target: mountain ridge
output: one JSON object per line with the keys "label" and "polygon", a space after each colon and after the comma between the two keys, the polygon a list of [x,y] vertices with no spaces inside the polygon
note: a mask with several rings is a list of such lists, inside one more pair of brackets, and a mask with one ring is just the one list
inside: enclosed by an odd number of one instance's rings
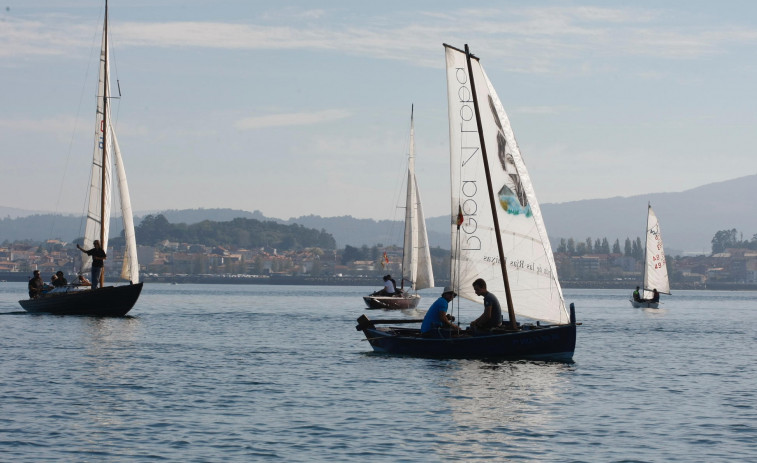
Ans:
{"label": "mountain ridge", "polygon": [[[667,252],[672,255],[685,252],[710,253],[712,238],[718,230],[735,229],[750,236],[757,233],[757,208],[754,201],[757,196],[757,174],[703,185],[679,192],[661,192],[622,197],[601,198],[540,205],[551,241],[555,246],[562,238],[582,241],[588,238],[607,238],[611,243],[618,239],[623,243],[626,237],[633,239],[643,235],[646,222],[645,203],[651,203],[659,218]],[[401,245],[403,222],[390,220],[360,219],[345,215],[328,217],[309,215],[286,219],[269,218],[257,210],[252,212],[226,208],[154,211],[136,214],[135,223],[139,223],[144,216],[163,214],[170,223],[196,223],[204,220],[225,221],[240,217],[287,224],[296,224],[328,232],[335,238],[338,247],[350,246]],[[39,241],[51,238],[58,238],[70,241],[80,236],[81,218],[73,215],[57,215],[0,206],[0,241],[30,239]],[[426,219],[430,246],[449,249],[450,216],[439,216]]]}

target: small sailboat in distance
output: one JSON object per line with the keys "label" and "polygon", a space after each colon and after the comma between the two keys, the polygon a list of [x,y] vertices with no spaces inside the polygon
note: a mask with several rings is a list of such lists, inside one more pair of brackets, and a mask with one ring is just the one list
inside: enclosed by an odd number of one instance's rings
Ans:
{"label": "small sailboat in distance", "polygon": [[[659,308],[659,294],[670,294],[670,287],[667,267],[659,221],[650,204],[648,204],[648,216],[647,220],[643,274],[641,293],[634,292],[630,300],[633,307],[638,308]],[[654,291],[658,293],[655,297]]]}
{"label": "small sailboat in distance", "polygon": [[[400,288],[396,288],[397,293],[393,295],[376,293],[363,297],[368,308],[375,309],[411,309],[417,307],[421,298],[417,291],[423,289],[434,287],[434,278],[425,222],[420,195],[415,174],[415,153],[413,107],[411,107],[410,141],[409,150],[405,210],[402,267],[401,265],[402,278]],[[409,284],[413,293],[404,290],[405,283]]]}

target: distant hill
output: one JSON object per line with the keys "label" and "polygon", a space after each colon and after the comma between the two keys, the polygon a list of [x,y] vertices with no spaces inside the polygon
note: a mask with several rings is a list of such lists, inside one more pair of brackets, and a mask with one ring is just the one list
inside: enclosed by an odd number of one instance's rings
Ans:
{"label": "distant hill", "polygon": [[678,254],[682,252],[699,252],[710,253],[712,239],[717,231],[734,228],[745,234],[744,239],[750,239],[757,231],[757,174],[731,180],[715,183],[676,193],[651,193],[646,195],[546,204],[540,205],[553,244],[561,238],[583,239],[587,237],[596,238],[620,239],[622,247],[625,237],[643,236],[646,224],[646,203],[650,202],[659,219],[666,252],[670,254]]}
{"label": "distant hill", "polygon": [[[623,243],[626,237],[633,239],[643,234],[646,223],[646,204],[650,201],[660,220],[666,251],[671,254],[686,252],[710,252],[712,238],[717,231],[734,228],[745,234],[744,240],[757,233],[757,174],[744,177],[706,185],[676,193],[651,193],[646,195],[542,204],[541,207],[552,242],[556,245],[563,238],[573,238],[577,240],[608,238],[612,243],[617,238]],[[252,212],[230,209],[192,209],[154,212],[163,214],[169,222],[192,224],[205,220],[218,221],[229,221],[235,218],[251,218],[283,224],[299,224],[305,227],[326,231],[334,237],[338,247],[382,244],[400,245],[402,240],[402,222],[388,220],[358,219],[350,216],[326,217],[311,215],[285,220],[266,217],[259,211]],[[82,235],[81,217],[43,214],[0,206],[0,241],[30,239],[39,241],[51,238],[58,238],[69,241]],[[449,216],[427,218],[427,227],[431,246],[449,249]],[[113,222],[114,235],[120,234],[120,219]],[[147,213],[138,213],[134,223],[138,224]]]}

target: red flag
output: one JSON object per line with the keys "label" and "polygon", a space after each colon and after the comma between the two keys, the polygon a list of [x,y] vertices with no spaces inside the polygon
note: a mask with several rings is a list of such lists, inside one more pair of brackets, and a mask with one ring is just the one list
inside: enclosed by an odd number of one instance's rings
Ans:
{"label": "red flag", "polygon": [[381,263],[383,269],[384,268],[388,265],[389,261],[386,251],[383,254],[383,259]]}
{"label": "red flag", "polygon": [[462,209],[460,205],[457,217],[456,224],[458,229],[460,228],[464,221],[464,219]]}

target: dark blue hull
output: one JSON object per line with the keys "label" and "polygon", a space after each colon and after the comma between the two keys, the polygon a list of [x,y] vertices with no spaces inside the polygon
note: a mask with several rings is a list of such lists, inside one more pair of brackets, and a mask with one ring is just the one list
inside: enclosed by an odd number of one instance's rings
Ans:
{"label": "dark blue hull", "polygon": [[81,315],[111,317],[123,316],[130,311],[135,304],[141,292],[143,283],[136,284],[104,287],[93,290],[86,290],[46,294],[33,299],[21,300],[20,304],[28,313],[44,313],[60,315]]}
{"label": "dark blue hull", "polygon": [[360,322],[357,330],[362,330],[374,350],[382,353],[426,357],[459,358],[497,358],[570,361],[574,353],[576,338],[576,324],[544,326],[524,326],[518,331],[508,331],[474,334],[463,331],[460,335],[446,338],[422,338],[418,329],[391,327],[375,328],[371,323]]}
{"label": "dark blue hull", "polygon": [[413,295],[403,296],[364,296],[363,299],[369,309],[397,310],[412,309],[417,307],[421,298],[418,294]]}

